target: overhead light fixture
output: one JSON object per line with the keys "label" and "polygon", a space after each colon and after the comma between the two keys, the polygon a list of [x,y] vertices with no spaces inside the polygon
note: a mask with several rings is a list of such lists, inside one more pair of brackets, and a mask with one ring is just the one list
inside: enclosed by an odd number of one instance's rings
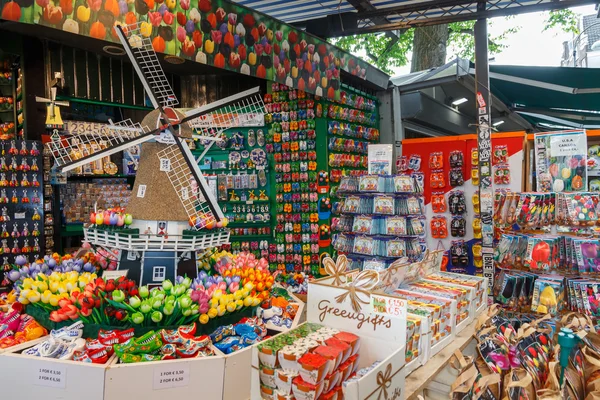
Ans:
{"label": "overhead light fixture", "polygon": [[103,51],[110,55],[115,56],[121,56],[126,54],[125,50],[123,48],[116,46],[110,45],[108,45],[103,47]]}
{"label": "overhead light fixture", "polygon": [[497,127],[505,123],[505,121],[503,120],[499,120],[501,121],[498,121],[494,123],[493,124],[494,127]]}
{"label": "overhead light fixture", "polygon": [[463,97],[464,98],[462,98],[452,101],[452,105],[455,106],[461,105],[462,104],[468,101],[468,99]]}

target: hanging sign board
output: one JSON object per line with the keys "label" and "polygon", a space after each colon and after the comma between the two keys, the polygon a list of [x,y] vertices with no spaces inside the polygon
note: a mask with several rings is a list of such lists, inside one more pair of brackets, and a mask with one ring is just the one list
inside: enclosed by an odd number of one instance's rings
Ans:
{"label": "hanging sign board", "polygon": [[385,175],[392,175],[393,157],[393,146],[390,144],[368,144],[368,174]]}

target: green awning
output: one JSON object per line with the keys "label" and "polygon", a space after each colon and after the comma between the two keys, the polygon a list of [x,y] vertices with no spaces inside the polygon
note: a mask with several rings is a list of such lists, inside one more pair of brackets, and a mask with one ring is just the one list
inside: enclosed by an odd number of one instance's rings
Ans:
{"label": "green awning", "polygon": [[535,125],[543,124],[547,125],[595,128],[600,125],[600,69],[592,68],[544,67],[509,66],[490,65],[490,72],[491,89],[494,94],[511,108]]}

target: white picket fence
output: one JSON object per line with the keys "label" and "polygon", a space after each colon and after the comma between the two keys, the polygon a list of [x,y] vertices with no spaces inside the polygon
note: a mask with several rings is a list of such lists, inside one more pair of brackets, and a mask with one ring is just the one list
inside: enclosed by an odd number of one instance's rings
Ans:
{"label": "white picket fence", "polygon": [[129,234],[122,232],[99,230],[92,228],[84,228],[84,232],[85,240],[92,244],[104,247],[135,251],[196,251],[220,246],[229,242],[230,230],[221,230],[213,232],[208,232],[204,234],[184,237],[180,235],[159,236],[154,234]]}

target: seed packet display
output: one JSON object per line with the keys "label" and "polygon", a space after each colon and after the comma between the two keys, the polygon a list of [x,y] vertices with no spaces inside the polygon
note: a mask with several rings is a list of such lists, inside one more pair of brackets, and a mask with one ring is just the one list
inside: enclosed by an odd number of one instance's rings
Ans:
{"label": "seed packet display", "polygon": [[394,192],[397,193],[414,193],[415,191],[414,179],[410,176],[402,175],[398,175],[393,177]]}
{"label": "seed packet display", "polygon": [[528,242],[526,256],[524,263],[525,267],[531,271],[546,272],[550,271],[553,266],[553,240],[549,238],[528,237]]}
{"label": "seed packet display", "polygon": [[354,217],[347,215],[341,215],[343,216],[333,218],[331,227],[332,231],[341,232],[351,232],[353,229]]}
{"label": "seed packet display", "polygon": [[400,239],[393,239],[391,240],[387,240],[385,244],[386,246],[386,257],[397,257],[399,258],[407,256],[407,241]]}
{"label": "seed packet display", "polygon": [[355,216],[353,221],[352,232],[359,234],[373,234],[378,233],[374,223],[374,218],[371,216],[362,215],[360,216]]}
{"label": "seed packet display", "polygon": [[547,314],[556,315],[556,313],[562,309],[562,305],[564,302],[564,293],[562,280],[558,280],[547,278],[540,278],[535,281],[531,310],[534,312],[541,314]]}
{"label": "seed packet display", "polygon": [[408,215],[421,215],[424,213],[423,206],[421,201],[418,197],[414,196],[409,196],[407,197],[402,197],[396,198],[396,213],[394,214],[407,216]]}
{"label": "seed packet display", "polygon": [[577,194],[572,193],[568,194],[561,194],[565,197],[568,213],[568,219],[571,226],[594,226],[598,221],[597,206],[598,208],[599,199],[598,195],[593,193],[583,193]]}
{"label": "seed packet display", "polygon": [[432,170],[430,174],[430,187],[433,189],[442,189],[446,187],[445,176],[444,171],[442,170]]}
{"label": "seed packet display", "polygon": [[374,270],[380,272],[386,269],[387,265],[385,261],[376,259],[367,259],[369,260],[364,260],[362,263],[362,269],[365,270]]}
{"label": "seed packet display", "polygon": [[376,195],[373,199],[373,213],[383,215],[395,215],[395,199],[393,196],[385,195]]}
{"label": "seed packet display", "polygon": [[342,253],[349,253],[353,251],[354,242],[354,238],[346,235],[342,233],[343,234],[338,234],[334,235],[332,242],[335,250]]}
{"label": "seed packet display", "polygon": [[573,246],[579,274],[593,273],[597,273],[600,272],[600,241],[595,239],[573,239]]}
{"label": "seed packet display", "polygon": [[407,235],[407,221],[405,217],[399,216],[389,216],[385,218],[385,229],[384,234],[389,235],[395,235],[399,236],[403,235]]}
{"label": "seed packet display", "polygon": [[425,232],[424,226],[425,222],[426,221],[422,218],[410,218],[408,223],[407,226],[407,234],[410,235],[423,235]]}
{"label": "seed packet display", "polygon": [[361,197],[359,196],[349,196],[345,199],[344,204],[344,206],[342,212],[347,213],[359,213],[360,211],[361,201]]}
{"label": "seed packet display", "polygon": [[359,186],[358,190],[361,192],[384,192],[385,190],[383,177],[376,175],[364,175],[359,178]]}
{"label": "seed packet display", "polygon": [[377,255],[376,247],[377,241],[373,238],[365,236],[357,236],[354,240],[353,252],[358,254],[371,255]]}
{"label": "seed packet display", "polygon": [[420,290],[416,291],[412,290],[408,287],[402,287],[394,291],[394,294],[408,301],[409,308],[418,309],[424,308],[428,310],[432,313],[432,320],[436,324],[432,324],[432,334],[441,334],[443,337],[452,333],[452,300],[442,296],[437,296],[436,294],[426,293]]}

